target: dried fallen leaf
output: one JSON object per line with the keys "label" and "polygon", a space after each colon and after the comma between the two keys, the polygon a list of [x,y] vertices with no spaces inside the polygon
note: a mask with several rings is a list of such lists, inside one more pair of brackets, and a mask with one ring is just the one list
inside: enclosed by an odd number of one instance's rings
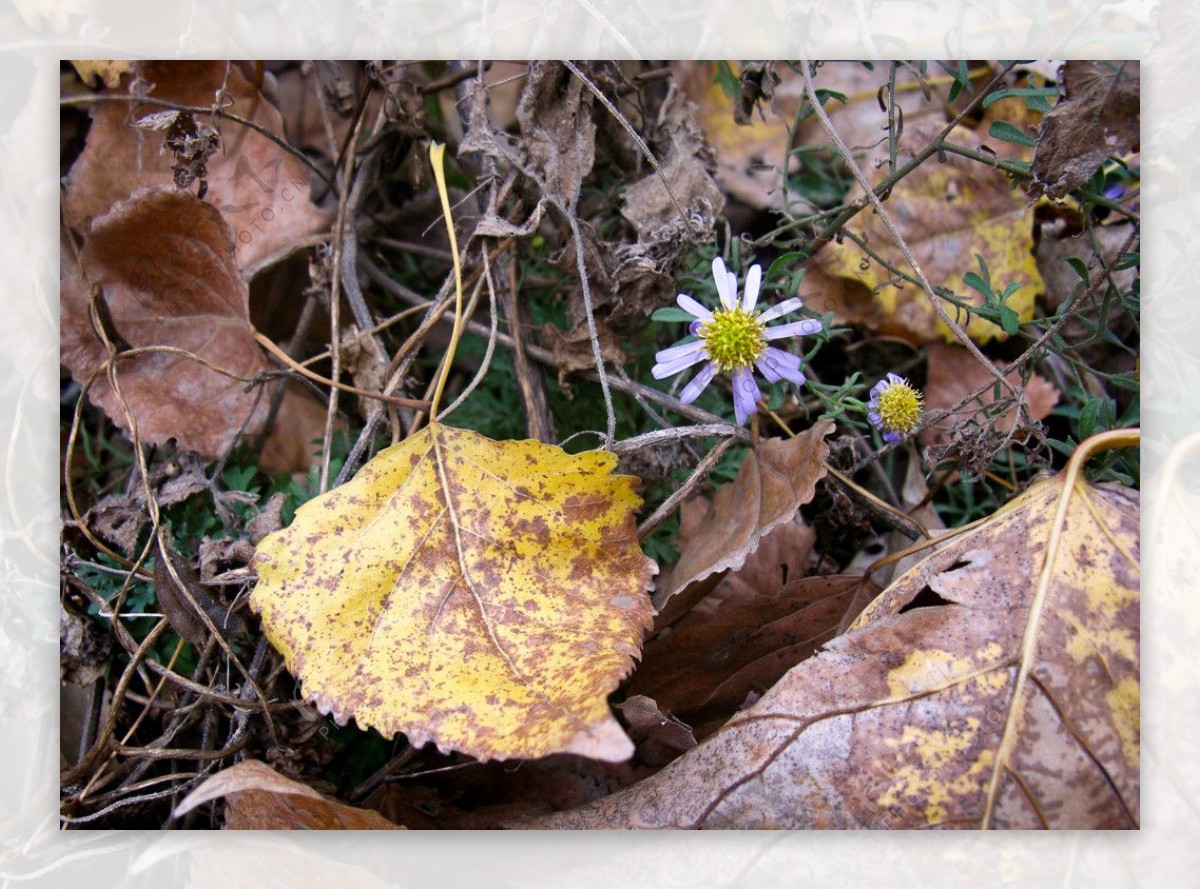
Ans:
{"label": "dried fallen leaf", "polygon": [[795,580],[754,597],[741,597],[723,602],[712,612],[692,610],[665,634],[650,641],[645,647],[642,663],[630,682],[629,693],[653,698],[660,707],[695,727],[697,738],[704,738],[721,725],[749,700],[761,696],[794,666],[810,656],[832,638],[858,593],[868,603],[880,588],[859,576],[817,576]]}
{"label": "dried fallen leaf", "polygon": [[[107,335],[121,348],[160,347],[186,351],[236,376],[220,373],[176,351],[158,350],[118,361],[120,388],[143,441],[159,444],[175,438],[180,447],[214,460],[228,450],[241,432],[251,435],[259,431],[267,417],[268,397],[254,390],[247,392],[245,380],[269,369],[268,362],[256,343],[248,314],[248,287],[237,270],[232,232],[216,208],[183,191],[152,189],[138,193],[93,222],[81,252],[82,268],[90,283],[97,287]],[[73,268],[61,282],[61,362],[84,384],[109,356],[89,317],[88,289]],[[311,451],[307,441],[320,434],[322,417],[307,413],[303,400],[293,395],[288,416],[308,418],[306,429],[290,431],[302,446],[268,445],[262,462],[269,470],[303,468]],[[89,390],[89,397],[123,429],[129,429],[125,409],[102,373]]]}
{"label": "dried fallen leaf", "polygon": [[285,777],[261,761],[245,760],[208,778],[179,804],[174,814],[177,818],[205,803],[226,797],[224,828],[228,830],[402,830],[402,826],[394,824],[373,811],[353,807],[329,800],[307,785]]}
{"label": "dried fallen leaf", "polygon": [[482,759],[536,758],[560,751],[613,761],[628,758],[634,748],[609,711],[606,698],[632,666],[653,612],[646,591],[656,568],[638,547],[633,513],[639,504],[632,477],[610,475],[617,459],[605,451],[574,455],[535,441],[499,442],[437,423],[380,453],[350,482],[299,508],[293,525],[262,540],[253,564],[260,578],[249,602],[263,616],[264,630],[320,709],[342,724],[351,717],[386,734],[405,732],[415,747],[432,740],[442,751],[457,750]]}
{"label": "dried fallen leaf", "polygon": [[[330,229],[332,215],[311,204],[309,170],[302,160],[262,133],[225,118],[221,127],[222,146],[209,163],[207,200],[220,209],[235,233],[238,268],[245,268],[301,238]],[[137,129],[132,124],[148,114],[164,111],[162,106],[107,101],[92,107],[93,121],[84,150],[68,174],[63,209],[69,226],[82,232],[87,219],[100,217],[137,190],[151,186],[173,187],[175,158],[160,152],[162,134]],[[153,86],[152,98],[194,107],[210,107],[220,92],[224,111],[250,120],[275,136],[282,136],[282,119],[278,110],[267,102],[236,65],[213,61],[141,62],[140,77]],[[128,95],[127,90],[109,90],[104,95]]]}
{"label": "dried fallen leaf", "polygon": [[[566,378],[574,371],[594,369],[596,365],[591,337],[586,325],[577,325],[569,331],[564,331],[553,323],[542,324],[539,333],[543,346],[550,348],[554,355],[554,362],[558,369],[558,382],[560,390],[569,397],[572,392]],[[606,325],[597,322],[597,335],[602,359],[619,367],[625,364],[626,359],[616,337]]]}
{"label": "dried fallen leaf", "polygon": [[[950,154],[944,164],[931,159],[902,179],[892,190],[885,207],[931,285],[951,290],[962,301],[981,306],[984,297],[964,283],[966,273],[980,273],[975,255],[984,257],[995,290],[1000,293],[1010,284],[1021,285],[1006,301],[1022,322],[1032,318],[1035,298],[1044,288],[1034,255],[1032,210],[1012,191],[1005,176],[976,162]],[[805,298],[825,301],[824,307],[833,308],[839,320],[863,325],[878,333],[899,336],[918,343],[955,338],[936,314],[921,286],[897,280],[894,268],[911,276],[913,272],[885,225],[873,210],[866,210],[850,226],[887,265],[875,260],[849,238],[825,245],[809,264],[810,271],[818,271],[829,279],[818,293],[809,294],[823,279],[814,275],[805,279]],[[969,320],[955,305],[943,302],[943,307],[978,343],[1007,337],[1001,327],[972,313]],[[944,125],[934,118],[921,118],[905,129],[906,145],[923,146],[939,134]],[[875,160],[886,159],[886,143],[859,164],[876,182],[886,176],[886,168],[872,175]],[[960,126],[949,140],[969,143],[974,135]],[[846,198],[847,203],[861,198],[862,190],[856,183]]]}
{"label": "dried fallen leaf", "polygon": [[1031,169],[1034,178],[1026,187],[1031,194],[1060,198],[1087,181],[1109,157],[1127,154],[1140,149],[1140,62],[1134,61],[1069,61],[1061,68],[1059,101],[1043,120]]}
{"label": "dried fallen leaf", "polygon": [[[925,394],[925,410],[931,414],[953,408],[970,394],[994,380],[991,373],[962,346],[932,343],[928,347],[928,364]],[[940,445],[950,441],[954,429],[973,418],[982,427],[993,427],[1000,432],[1011,431],[1019,415],[1015,404],[998,416],[985,417],[983,408],[970,404],[957,413],[927,427],[920,432],[919,439],[923,445]],[[1027,383],[1023,383],[1016,371],[1004,375],[1026,398],[1033,421],[1047,417],[1058,402],[1061,394],[1055,386],[1037,374],[1031,375]],[[994,388],[986,390],[978,399],[989,406],[995,399]],[[1007,366],[1004,361],[996,361],[997,366],[1001,371]]]}
{"label": "dried fallen leaf", "polygon": [[[1139,817],[1139,512],[1137,492],[1118,486],[1091,487],[1078,480],[1068,489],[1065,474],[1037,483],[981,526],[949,542],[887,589],[843,635],[789,673],[768,694],[706,741],[646,781],[583,808],[521,825],[536,828],[733,828],[964,827],[1137,828]],[[1052,534],[1059,508],[1065,509],[1060,538]],[[918,607],[916,598],[940,600],[942,605]]]}
{"label": "dried fallen leaf", "polygon": [[656,605],[661,612],[659,626],[665,626],[687,611],[700,597],[698,583],[720,571],[740,568],[762,539],[778,525],[791,521],[801,505],[812,499],[817,481],[825,474],[823,464],[829,453],[824,439],[835,427],[831,420],[822,420],[792,439],[770,439],[748,452],[734,482],[723,486],[716,492],[702,526],[681,553],[668,582],[655,594]]}

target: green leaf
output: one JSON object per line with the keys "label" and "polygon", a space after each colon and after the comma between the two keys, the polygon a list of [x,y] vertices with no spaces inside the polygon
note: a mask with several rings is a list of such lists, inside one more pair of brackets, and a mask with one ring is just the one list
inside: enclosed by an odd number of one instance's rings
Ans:
{"label": "green leaf", "polygon": [[656,310],[651,316],[651,320],[659,322],[690,322],[695,320],[695,316],[678,307],[666,307]]}
{"label": "green leaf", "polygon": [[1020,325],[1020,321],[1018,313],[1006,305],[1002,303],[999,306],[999,321],[1001,326],[1010,336],[1016,333]]}
{"label": "green leaf", "polygon": [[1037,140],[1027,134],[1014,125],[1006,121],[993,121],[989,128],[989,136],[1011,143],[1028,147],[1037,147]]}
{"label": "green leaf", "polygon": [[990,94],[983,100],[981,107],[986,109],[996,102],[1010,98],[1022,98],[1026,100],[1026,106],[1039,111],[1049,111],[1049,104],[1046,100],[1055,98],[1057,94],[1057,87],[1048,87],[1046,88],[1025,88],[1001,90]]}

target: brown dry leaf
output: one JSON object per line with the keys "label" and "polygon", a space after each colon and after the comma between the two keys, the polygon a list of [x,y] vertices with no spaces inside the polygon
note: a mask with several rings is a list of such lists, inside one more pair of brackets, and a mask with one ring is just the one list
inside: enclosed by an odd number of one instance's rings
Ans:
{"label": "brown dry leaf", "polygon": [[1034,179],[1026,186],[1028,193],[1059,198],[1086,182],[1108,158],[1138,151],[1140,147],[1140,62],[1134,61],[1072,61],[1065,63],[1060,72],[1060,99],[1042,123],[1031,169]]}
{"label": "brown dry leaf", "polygon": [[634,748],[608,709],[607,696],[630,670],[653,612],[646,592],[657,566],[640,552],[633,515],[640,503],[632,477],[612,475],[617,457],[602,450],[573,455],[533,440],[497,442],[469,432],[435,423],[375,456],[352,481],[300,507],[291,526],[260,541],[253,565],[259,577],[249,604],[262,615],[264,631],[321,710],[343,725],[350,719],[388,735],[403,731],[415,747],[429,742],[482,759],[534,758],[560,752],[613,761],[628,759]]}
{"label": "brown dry leaf", "polygon": [[741,567],[763,538],[777,526],[791,521],[801,505],[812,499],[817,481],[826,474],[823,465],[829,453],[824,440],[834,428],[834,421],[819,420],[808,430],[791,439],[769,439],[748,452],[734,482],[721,486],[715,494],[703,524],[681,553],[668,582],[655,595],[655,605],[661,611],[659,626],[670,624],[699,600],[698,587],[688,588],[721,571]]}
{"label": "brown dry leaf", "polygon": [[651,745],[677,752],[691,750],[697,743],[690,727],[663,711],[654,700],[643,695],[632,694],[617,707],[629,725],[631,737],[643,749]]}
{"label": "brown dry leaf", "polygon": [[712,152],[695,117],[697,108],[676,89],[672,89],[664,100],[658,117],[662,132],[660,137],[670,144],[661,160],[661,174],[655,170],[623,189],[621,214],[635,227],[639,243],[646,252],[661,254],[670,253],[670,245],[662,243],[673,237],[678,241],[687,231],[688,223],[681,219],[681,211],[693,217],[692,226],[698,229],[711,225],[712,218],[721,212],[725,204],[725,197],[710,171],[714,163]]}
{"label": "brown dry leaf", "polygon": [[591,113],[592,95],[560,61],[536,61],[529,64],[525,87],[516,111],[522,137],[521,146],[527,171],[535,178],[544,193],[568,212],[573,211],[579,198],[582,182],[594,164],[596,126]]}
{"label": "brown dry leaf", "polygon": [[[712,591],[694,607],[694,611],[711,613],[727,602],[747,602],[763,595],[772,595],[789,582],[800,579],[807,574],[808,560],[815,542],[815,533],[798,512],[791,521],[778,525],[765,536],[739,569],[726,573]],[[696,497],[685,503],[680,511],[679,550],[686,550],[691,537],[702,528],[710,506],[708,498]]]}
{"label": "brown dry leaf", "polygon": [[[1011,282],[1022,285],[1006,302],[1022,322],[1031,319],[1036,295],[1045,289],[1034,256],[1032,211],[1001,174],[974,161],[950,154],[944,164],[931,157],[896,185],[884,206],[932,286],[947,288],[966,302],[981,305],[984,297],[963,283],[966,272],[980,273],[975,256],[980,254],[987,264],[995,291],[1002,292]],[[901,337],[917,344],[955,337],[938,317],[922,288],[909,282],[894,283],[896,275],[848,238],[841,243],[829,242],[810,260],[804,286],[806,299],[834,309],[837,321],[863,325],[877,333]],[[849,225],[893,268],[912,276],[913,272],[879,216],[869,207]],[[1000,327],[974,314],[968,319],[950,303],[942,303],[951,319],[957,320],[977,343],[1007,337]],[[905,128],[905,146],[923,146],[939,134],[944,125],[939,119],[922,117]],[[886,158],[886,145],[859,164],[876,183],[886,175],[886,168],[873,174],[873,159]],[[961,126],[950,138],[970,145],[975,136]],[[862,196],[862,188],[855,183],[845,200],[850,203]]]}
{"label": "brown dry leaf", "polygon": [[[80,257],[88,281],[100,288],[107,311],[109,335],[132,347],[167,346],[189,351],[238,376],[250,378],[268,368],[248,319],[248,289],[237,270],[232,232],[216,208],[183,191],[151,190],[141,192],[93,222]],[[255,433],[266,419],[267,398],[244,390],[245,382],[210,369],[189,358],[168,352],[151,352],[118,363],[121,388],[142,439],[159,445],[174,437],[181,447],[213,459],[232,446],[240,428]],[[109,358],[89,319],[87,286],[75,274],[62,281],[61,360],[82,384]],[[88,394],[122,428],[129,429],[125,413],[104,375],[99,376]]]}
{"label": "brown dry leaf", "polygon": [[[239,377],[250,378],[270,368],[256,342],[248,316],[248,289],[236,266],[232,232],[216,208],[183,191],[152,189],[138,193],[93,222],[81,252],[82,267],[90,283],[100,288],[106,332],[119,349],[162,346],[187,351]],[[176,352],[154,351],[117,362],[121,390],[143,441],[160,444],[176,438],[179,447],[213,460],[231,448],[241,431],[250,436],[260,431],[268,413],[268,394],[245,390],[245,381],[213,370]],[[72,268],[61,282],[61,362],[84,384],[109,357],[89,318],[87,287]],[[302,429],[288,429],[268,442],[261,461],[269,471],[307,467],[312,450],[309,440],[321,434],[324,417],[308,396],[290,396],[283,402],[289,423],[306,422]],[[98,375],[88,394],[122,429],[129,429],[126,414],[104,374]]]}
{"label": "brown dry leaf", "polygon": [[[572,392],[566,378],[574,371],[595,369],[596,365],[591,338],[586,325],[579,325],[566,332],[552,323],[545,323],[539,331],[542,344],[552,350],[558,371],[558,385],[569,398]],[[619,367],[625,365],[626,359],[614,334],[606,325],[597,322],[597,336],[603,361]]]}
{"label": "brown dry leaf", "polygon": [[[925,409],[928,414],[953,408],[971,393],[995,379],[965,347],[931,342],[928,347],[928,366],[925,393]],[[918,439],[924,445],[942,445],[950,441],[954,429],[973,418],[983,428],[994,426],[997,431],[1006,433],[1012,430],[1018,415],[1016,405],[1011,406],[1002,414],[989,420],[976,402],[920,431]],[[1055,386],[1035,373],[1023,384],[1015,370],[1004,375],[1026,397],[1032,419],[1040,420],[1048,416],[1058,403],[1061,394]],[[984,405],[990,405],[995,399],[994,388],[989,388],[979,397]],[[997,368],[1004,370],[1006,362],[996,361]]]}
{"label": "brown dry leaf", "polygon": [[[787,674],[765,697],[695,749],[647,780],[587,807],[522,825],[533,828],[854,828],[1137,828],[1139,820],[1139,504],[1137,492],[1120,486],[1091,487],[1079,480],[1067,490],[1065,474],[1037,483],[979,527],[946,544],[887,589],[844,634]],[[1051,537],[1060,508],[1064,509],[1061,539]]]}
{"label": "brown dry leaf", "polygon": [[198,806],[221,797],[226,797],[224,830],[404,830],[374,811],[352,807],[327,799],[307,785],[285,777],[261,761],[245,760],[210,777],[188,795],[176,808],[174,816],[178,818]]}
{"label": "brown dry leaf", "polygon": [[641,665],[629,684],[630,693],[652,697],[661,708],[695,726],[696,737],[702,739],[727,721],[737,709],[766,692],[787,672],[833,638],[853,601],[870,602],[880,589],[861,576],[815,576],[760,591],[756,597],[744,596],[724,602],[711,612],[694,609],[664,633],[645,646]]}
{"label": "brown dry leaf", "polygon": [[[206,199],[221,211],[235,234],[237,267],[243,269],[302,238],[330,229],[332,214],[311,204],[309,168],[297,157],[255,130],[225,119],[221,123],[221,148],[210,160]],[[133,126],[146,115],[163,111],[162,106],[107,101],[92,107],[93,120],[86,147],[68,174],[63,211],[70,227],[83,232],[87,220],[98,218],[139,189],[152,186],[173,187],[173,156],[160,153],[163,134]],[[210,107],[221,88],[226,111],[250,120],[276,135],[282,135],[281,115],[244,76],[238,66],[216,61],[140,62],[139,75],[153,87],[148,96],[189,106]],[[104,91],[104,95],[129,95],[124,89]]]}

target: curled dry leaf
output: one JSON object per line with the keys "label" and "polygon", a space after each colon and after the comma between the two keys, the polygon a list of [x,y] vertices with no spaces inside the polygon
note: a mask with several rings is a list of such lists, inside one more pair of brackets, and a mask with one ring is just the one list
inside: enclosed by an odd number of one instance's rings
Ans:
{"label": "curled dry leaf", "polygon": [[701,528],[691,537],[666,583],[655,596],[657,608],[661,611],[659,626],[665,626],[684,613],[712,588],[703,589],[698,583],[718,572],[741,567],[763,538],[777,526],[791,521],[801,505],[812,499],[817,481],[825,475],[824,462],[829,453],[824,440],[836,425],[830,420],[820,420],[808,430],[791,439],[770,439],[748,452],[734,482],[721,486],[715,494]]}
{"label": "curled dry leaf", "polygon": [[228,830],[402,830],[402,826],[396,825],[374,811],[352,807],[327,799],[305,784],[283,776],[261,761],[245,760],[208,778],[180,803],[173,814],[177,818],[206,803],[222,797],[226,799],[224,828]]}
{"label": "curled dry leaf", "polygon": [[[524,824],[535,828],[671,827],[742,828],[958,827],[1029,828],[1137,828],[1139,819],[1139,508],[1137,492],[1116,486],[1065,485],[1065,474],[1036,484],[982,525],[948,543],[893,584],[827,650],[795,667],[762,699],[696,748],[647,780],[584,808]],[[1065,509],[1060,538],[1051,535],[1059,508]]]}
{"label": "curled dry leaf", "polygon": [[[1035,296],[1045,289],[1034,256],[1032,209],[1010,188],[1006,177],[981,164],[950,154],[944,163],[925,162],[896,184],[884,206],[931,285],[951,290],[962,301],[981,306],[984,297],[964,283],[965,274],[980,271],[974,256],[984,257],[995,291],[1002,292],[1010,283],[1022,285],[1006,302],[1022,322],[1032,318]],[[872,208],[864,211],[850,226],[885,263],[871,257],[851,239],[826,244],[809,263],[809,271],[821,273],[805,277],[805,298],[833,311],[837,320],[864,325],[873,331],[920,343],[954,339],[919,285],[897,279],[897,272],[915,275],[885,225]],[[969,317],[946,301],[942,308],[978,342],[1007,337],[1001,327],[974,314]],[[905,145],[926,145],[941,133],[942,121],[925,117],[905,128]],[[875,160],[886,161],[886,143],[859,164],[876,182],[886,177],[886,168],[872,176]],[[975,136],[960,126],[949,141],[969,144]],[[849,203],[863,197],[857,182],[845,199]]]}
{"label": "curled dry leaf", "polygon": [[[237,270],[232,232],[215,207],[187,193],[153,188],[136,194],[93,222],[80,256],[86,284],[71,266],[61,284],[61,361],[82,385],[109,359],[105,346],[89,317],[89,284],[97,288],[97,307],[105,333],[117,348],[167,347],[118,360],[116,365],[121,393],[143,441],[160,444],[176,438],[179,447],[213,460],[231,448],[240,432],[250,436],[260,431],[267,418],[268,395],[246,388],[246,381],[270,367],[256,343],[248,315],[248,288]],[[270,471],[308,466],[309,440],[320,435],[322,419],[307,408],[313,400],[288,393],[282,411],[288,418],[307,418],[306,428],[287,431],[303,446],[286,445],[273,436],[264,450],[262,464]],[[129,430],[129,420],[118,396],[102,371],[87,393],[121,428]],[[177,350],[192,354],[227,373],[215,370]]]}
{"label": "curled dry leaf", "polygon": [[[235,233],[237,267],[245,268],[304,237],[330,229],[332,214],[311,204],[309,170],[302,160],[263,134],[226,118],[221,121],[221,149],[209,160],[207,200],[220,210]],[[160,152],[163,135],[135,128],[134,123],[149,114],[164,111],[161,105],[104,101],[92,107],[92,123],[85,149],[68,174],[63,209],[69,226],[82,232],[88,218],[98,218],[142,187],[175,185],[175,157]],[[237,65],[216,61],[141,62],[139,72],[153,99],[195,107],[210,108],[219,94],[224,111],[252,121],[267,131],[282,138],[282,116],[245,77]],[[128,95],[128,89],[112,89],[103,95]]]}
{"label": "curled dry leaf", "polygon": [[1060,198],[1085,183],[1108,158],[1140,150],[1140,62],[1135,61],[1069,61],[1060,70],[1060,100],[1043,121],[1031,169],[1034,178],[1026,187],[1031,194]]}
{"label": "curled dry leaf", "polygon": [[351,718],[388,735],[403,731],[415,747],[430,742],[483,759],[534,758],[562,751],[612,761],[628,759],[634,748],[609,711],[606,698],[631,668],[653,613],[646,591],[656,567],[639,549],[633,513],[640,504],[632,477],[611,475],[617,459],[605,451],[574,455],[535,441],[495,441],[436,423],[374,457],[352,481],[299,508],[293,525],[262,540],[253,563],[259,578],[250,605],[262,614],[264,630],[320,709],[342,724]]}

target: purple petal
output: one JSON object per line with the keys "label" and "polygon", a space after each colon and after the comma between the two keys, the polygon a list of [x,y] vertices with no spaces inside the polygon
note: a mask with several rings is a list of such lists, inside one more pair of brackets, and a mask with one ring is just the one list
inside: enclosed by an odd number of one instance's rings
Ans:
{"label": "purple petal", "polygon": [[752,312],[756,304],[760,288],[762,271],[760,265],[756,264],[749,269],[746,279],[742,305],[743,310],[748,313]]}
{"label": "purple petal", "polygon": [[714,257],[712,264],[713,276],[721,302],[725,309],[732,311],[736,308],[737,299],[736,294],[736,277],[728,273],[721,257]]}
{"label": "purple petal", "polygon": [[755,364],[766,379],[772,383],[776,382],[780,379],[785,379],[797,385],[801,385],[806,381],[806,377],[800,370],[801,360],[796,356],[773,347],[768,347],[760,358]]}
{"label": "purple petal", "polygon": [[706,320],[711,320],[713,316],[712,312],[690,296],[685,294],[679,294],[677,297],[677,303],[682,309],[699,319]]}
{"label": "purple petal", "polygon": [[738,425],[743,425],[747,419],[757,411],[757,403],[761,397],[761,393],[750,371],[745,368],[739,368],[733,371],[732,380],[732,386],[736,421]]}
{"label": "purple petal", "polygon": [[822,330],[822,323],[814,319],[807,319],[766,329],[763,336],[767,341],[785,337],[809,335]]}
{"label": "purple petal", "polygon": [[798,297],[793,297],[788,299],[765,311],[758,316],[758,321],[764,323],[802,308],[803,304],[803,300]]}
{"label": "purple petal", "polygon": [[708,385],[716,374],[717,368],[715,363],[709,362],[684,388],[681,392],[679,398],[682,403],[688,404],[694,401]]}
{"label": "purple petal", "polygon": [[673,375],[707,358],[706,352],[701,348],[692,352],[686,353],[669,361],[660,362],[652,367],[652,376],[656,379],[662,379]]}

